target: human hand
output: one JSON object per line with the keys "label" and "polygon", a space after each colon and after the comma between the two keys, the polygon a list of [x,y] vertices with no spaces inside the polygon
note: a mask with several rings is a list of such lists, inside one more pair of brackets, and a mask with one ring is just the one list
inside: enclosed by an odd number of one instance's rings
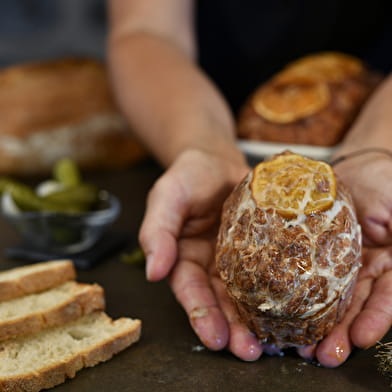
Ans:
{"label": "human hand", "polygon": [[392,247],[381,247],[377,248],[363,248],[362,266],[355,286],[351,304],[343,319],[322,342],[317,345],[305,347],[298,349],[299,354],[306,358],[316,357],[321,364],[328,367],[335,367],[341,365],[349,356],[354,346],[366,349],[375,344],[388,332],[392,322]]}
{"label": "human hand", "polygon": [[[147,256],[147,276],[149,280],[156,281],[168,276],[172,289],[178,300],[187,312],[191,325],[203,343],[212,350],[217,350],[227,347],[238,357],[245,360],[255,360],[261,355],[263,350],[256,338],[238,320],[238,316],[229,299],[216,272],[214,260],[215,241],[222,203],[235,184],[239,182],[248,169],[244,167],[235,170],[229,169],[225,163],[203,153],[194,151],[182,157],[160,178],[149,195],[147,210],[140,234],[140,241]],[[325,366],[335,367],[344,362],[352,350],[353,345],[360,347],[370,347],[387,332],[391,324],[392,303],[389,291],[391,286],[392,248],[364,249],[363,265],[354,292],[351,306],[341,323],[318,346],[307,346],[298,349],[299,354],[306,358],[316,356],[320,363]],[[358,206],[366,206],[365,200],[369,200],[369,191],[379,198],[372,204],[373,208],[362,210],[362,219],[370,218],[369,211],[377,213],[383,204],[381,200],[383,194],[375,184],[367,184],[364,178],[374,181],[376,177],[354,169],[358,176],[351,186],[362,184],[364,191],[355,191],[364,198],[355,201]],[[373,220],[369,219],[367,242],[377,244],[379,231],[372,231]],[[353,172],[349,178],[354,179]]]}
{"label": "human hand", "polygon": [[146,213],[140,232],[139,240],[147,258],[147,278],[151,281],[157,281],[169,276],[169,281],[174,294],[187,313],[192,327],[203,343],[212,350],[219,350],[226,347],[235,355],[244,360],[256,360],[263,352],[258,341],[238,319],[237,313],[229,299],[215,268],[215,243],[223,202],[234,186],[242,179],[249,169],[244,162],[233,163],[205,152],[193,150],[183,153],[156,183],[149,194]]}
{"label": "human hand", "polygon": [[392,323],[392,247],[388,246],[392,244],[392,160],[386,156],[369,154],[361,158],[357,157],[337,165],[335,169],[339,177],[351,191],[362,228],[365,247],[363,251],[362,266],[356,283],[350,308],[340,324],[317,346],[311,346],[299,349],[299,353],[305,357],[316,356],[322,365],[333,367],[338,366],[346,360],[354,346],[365,348],[372,346],[387,333]]}
{"label": "human hand", "polygon": [[350,190],[356,207],[359,221],[362,227],[363,238],[365,246],[379,246],[392,245],[392,160],[390,156],[379,152],[374,152],[351,158],[336,165],[334,169],[338,176]]}

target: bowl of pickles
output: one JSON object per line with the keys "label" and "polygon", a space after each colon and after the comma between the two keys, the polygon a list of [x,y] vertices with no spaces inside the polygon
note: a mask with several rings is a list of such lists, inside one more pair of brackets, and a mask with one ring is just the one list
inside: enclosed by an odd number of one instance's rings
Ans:
{"label": "bowl of pickles", "polygon": [[4,218],[20,233],[24,244],[38,250],[64,255],[82,252],[92,247],[102,236],[110,225],[115,221],[121,209],[119,200],[115,196],[104,190],[100,189],[94,185],[83,181],[79,168],[73,161],[67,158],[62,158],[54,165],[51,178],[40,183],[34,188],[8,177],[0,177],[1,212]]}

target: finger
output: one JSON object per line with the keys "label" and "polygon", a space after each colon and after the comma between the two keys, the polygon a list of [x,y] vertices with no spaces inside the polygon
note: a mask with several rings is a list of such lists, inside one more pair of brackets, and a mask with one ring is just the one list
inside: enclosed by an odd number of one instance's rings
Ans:
{"label": "finger", "polygon": [[330,335],[325,338],[318,346],[316,349],[316,356],[320,364],[326,367],[333,368],[339,366],[345,362],[350,354],[353,347],[350,340],[348,331],[350,326],[346,324],[340,324],[334,328]]}
{"label": "finger", "polygon": [[216,276],[212,281],[212,282],[219,304],[229,324],[229,350],[239,358],[245,361],[253,361],[258,359],[262,353],[262,347],[255,335],[249,331],[249,329],[242,323],[239,320],[237,311],[227,294],[221,280]]}
{"label": "finger", "polygon": [[357,282],[352,299],[351,305],[342,320],[320,344],[316,347],[316,356],[318,360],[323,366],[330,367],[336,367],[344,363],[350,354],[353,347],[350,337],[350,326],[355,318],[361,310],[371,290],[371,279],[364,279]]}
{"label": "finger", "polygon": [[305,359],[310,360],[314,358],[316,354],[317,345],[315,344],[311,345],[307,345],[303,346],[297,348],[297,352],[301,357]]}
{"label": "finger", "polygon": [[208,277],[204,269],[199,265],[192,262],[181,260],[174,269],[170,277],[170,285],[178,301],[183,307],[188,315],[192,327],[202,342],[209,348],[213,350],[218,350],[222,349],[227,345],[229,338],[229,332],[226,320],[218,305],[215,295],[208,282]]}
{"label": "finger", "polygon": [[367,218],[363,226],[363,229],[367,237],[371,238],[374,243],[378,245],[387,245],[390,240],[388,226],[381,222],[372,218]]}
{"label": "finger", "polygon": [[392,322],[392,271],[385,273],[374,283],[372,291],[363,309],[356,319],[355,319],[351,328],[351,337],[354,344],[359,347],[366,348],[375,344],[387,333],[391,326]]}
{"label": "finger", "polygon": [[384,217],[377,218],[379,217],[373,217],[364,219],[362,223],[362,227],[364,235],[364,237],[368,239],[372,245],[386,246],[392,244],[392,235],[391,224],[387,222]]}
{"label": "finger", "polygon": [[177,255],[177,238],[183,224],[185,213],[185,208],[179,192],[174,192],[168,181],[161,179],[155,184],[150,193],[147,200],[146,212],[141,227],[139,234],[139,241],[146,256],[146,271],[147,279],[151,281],[161,280],[168,275],[173,266],[176,261]]}

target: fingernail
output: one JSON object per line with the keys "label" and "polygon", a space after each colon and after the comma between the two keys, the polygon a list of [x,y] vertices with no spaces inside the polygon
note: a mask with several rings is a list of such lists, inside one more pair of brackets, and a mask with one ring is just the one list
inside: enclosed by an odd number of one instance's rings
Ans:
{"label": "fingernail", "polygon": [[363,350],[367,350],[375,346],[375,343],[373,343],[368,345],[367,345],[363,347]]}
{"label": "fingernail", "polygon": [[256,359],[258,359],[260,356],[262,352],[261,346],[253,344],[249,346],[249,354]]}
{"label": "fingernail", "polygon": [[336,367],[340,365],[344,362],[345,362],[351,351],[349,347],[343,342],[336,342],[334,346],[330,348],[330,350],[326,352],[326,356],[321,357],[318,355],[319,360],[324,366],[329,367]]}
{"label": "fingernail", "polygon": [[147,280],[150,280],[151,278],[153,262],[153,256],[152,254],[148,254],[147,256],[146,254],[146,276]]}
{"label": "fingernail", "polygon": [[310,360],[314,358],[316,354],[316,350],[317,346],[315,345],[306,345],[298,348],[297,350],[300,356],[304,358],[305,359]]}
{"label": "fingernail", "polygon": [[199,338],[204,345],[210,349],[215,350],[219,350],[223,349],[226,345],[228,340],[227,331],[226,329],[222,330],[215,323],[217,320],[211,314],[205,313],[204,308],[198,308],[198,310],[192,312],[192,315],[190,315],[190,322],[192,327]]}
{"label": "fingernail", "polygon": [[347,352],[348,350],[346,346],[340,345],[336,345],[335,352],[334,354],[337,361],[340,363],[344,362],[347,356]]}
{"label": "fingernail", "polygon": [[220,347],[224,346],[224,337],[223,337],[219,335],[214,335],[213,340],[215,347]]}
{"label": "fingernail", "polygon": [[226,344],[227,338],[216,331],[213,333],[206,333],[206,329],[204,323],[201,319],[194,319],[192,323],[193,328],[200,340],[205,346],[212,350],[219,350],[223,349]]}
{"label": "fingernail", "polygon": [[261,346],[257,344],[249,344],[247,348],[240,356],[241,359],[247,362],[251,362],[255,361],[259,359],[263,352],[263,350]]}

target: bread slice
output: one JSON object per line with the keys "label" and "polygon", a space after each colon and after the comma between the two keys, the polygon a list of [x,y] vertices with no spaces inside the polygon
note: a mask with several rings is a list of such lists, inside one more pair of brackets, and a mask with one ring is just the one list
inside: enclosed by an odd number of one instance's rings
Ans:
{"label": "bread slice", "polygon": [[55,261],[49,261],[16,268],[0,272],[0,301],[3,301],[29,294],[39,292],[56,286],[65,282],[76,278],[76,272],[72,261],[68,260],[59,260]]}
{"label": "bread slice", "polygon": [[114,321],[102,312],[94,312],[80,318],[74,322],[61,326],[45,329],[35,334],[20,338],[8,340],[0,344],[0,390],[6,392],[36,392],[46,388],[50,388],[63,382],[68,378],[73,378],[76,372],[84,367],[90,367],[107,360],[139,339],[141,330],[141,321],[127,318],[121,318]]}
{"label": "bread slice", "polygon": [[0,303],[0,340],[7,339],[18,336],[36,332],[44,328],[63,324],[72,321],[85,314],[90,313],[95,310],[102,310],[105,306],[104,291],[102,287],[96,284],[90,285],[70,281],[45,291],[36,294],[32,294],[6,301]]}

